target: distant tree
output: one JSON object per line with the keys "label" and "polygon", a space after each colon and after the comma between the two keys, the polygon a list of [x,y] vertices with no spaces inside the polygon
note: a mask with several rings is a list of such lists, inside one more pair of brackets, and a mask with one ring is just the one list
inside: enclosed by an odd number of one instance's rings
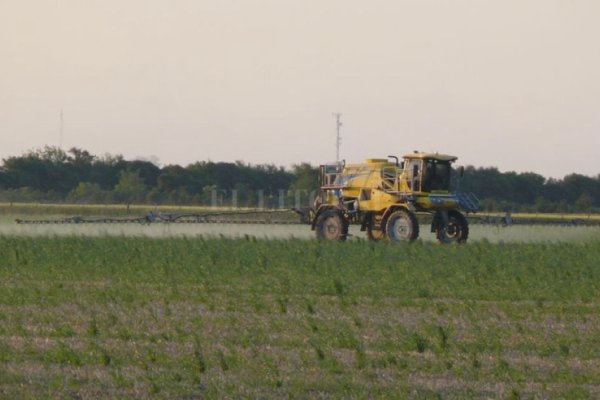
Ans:
{"label": "distant tree", "polygon": [[97,204],[104,203],[108,197],[107,192],[102,190],[99,184],[95,183],[84,182],[80,182],[77,187],[70,192],[67,198],[68,202],[81,203],[92,203]]}
{"label": "distant tree", "polygon": [[238,182],[235,186],[232,194],[231,205],[237,207],[251,207],[255,202],[255,195],[250,187],[248,183],[242,182]]}
{"label": "distant tree", "polygon": [[514,191],[516,194],[515,201],[521,204],[528,204],[533,205],[544,189],[545,178],[543,176],[529,172],[527,173],[523,173],[513,176],[513,182],[512,186]]}
{"label": "distant tree", "polygon": [[218,192],[218,187],[215,185],[207,185],[202,188],[201,197],[201,201],[203,205],[218,205],[217,203],[218,199],[217,196]]}
{"label": "distant tree", "polygon": [[594,200],[590,194],[586,192],[583,192],[576,201],[575,204],[577,211],[581,212],[590,213],[594,204]]}
{"label": "distant tree", "polygon": [[158,190],[163,193],[169,193],[183,187],[184,188],[191,184],[190,179],[190,175],[186,169],[178,165],[166,165],[160,172],[156,180],[156,186]]}
{"label": "distant tree", "polygon": [[51,189],[52,181],[52,175],[48,163],[41,159],[38,154],[33,153],[29,153],[20,157],[10,157],[4,160],[4,167],[7,181],[11,183],[13,188],[28,187],[38,190],[47,191]]}
{"label": "distant tree", "polygon": [[146,197],[145,202],[149,204],[163,204],[165,200],[166,196],[163,192],[159,191],[157,187],[153,188],[147,193]]}
{"label": "distant tree", "polygon": [[147,187],[145,184],[138,171],[121,171],[119,181],[115,186],[113,192],[113,197],[115,201],[128,204],[137,203],[141,203],[144,201],[147,194]]}
{"label": "distant tree", "polygon": [[137,171],[140,177],[143,181],[145,185],[149,187],[153,187],[157,185],[157,179],[161,172],[160,168],[151,162],[142,160],[127,161],[127,169],[131,171]]}
{"label": "distant tree", "polygon": [[296,180],[291,184],[289,194],[290,200],[295,207],[310,206],[311,196],[319,186],[319,169],[307,163],[293,165],[292,170]]}
{"label": "distant tree", "polygon": [[538,196],[540,197],[537,197],[532,210],[529,211],[546,213],[551,212],[557,212],[557,207],[555,203],[551,202],[546,198],[542,196]]}
{"label": "distant tree", "polygon": [[4,168],[0,168],[0,190],[4,190],[14,186],[13,185],[9,176],[7,172]]}
{"label": "distant tree", "polygon": [[86,181],[99,184],[103,190],[112,190],[119,180],[121,172],[126,169],[127,164],[122,155],[113,155],[107,154],[95,159],[89,178]]}
{"label": "distant tree", "polygon": [[94,161],[95,161],[96,157],[85,150],[80,149],[73,147],[67,152],[72,155],[69,158],[71,163],[77,166],[91,166]]}

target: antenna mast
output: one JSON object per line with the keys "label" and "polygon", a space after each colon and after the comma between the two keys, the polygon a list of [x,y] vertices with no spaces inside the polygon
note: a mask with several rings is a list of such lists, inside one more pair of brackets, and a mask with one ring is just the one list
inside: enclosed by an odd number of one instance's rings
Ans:
{"label": "antenna mast", "polygon": [[63,139],[64,122],[63,109],[64,108],[61,108],[60,113],[60,122],[59,141],[59,149],[62,149]]}
{"label": "antenna mast", "polygon": [[336,163],[339,162],[340,158],[340,148],[341,142],[340,129],[343,124],[342,125],[341,118],[342,114],[338,112],[339,113],[333,113],[333,115],[336,119]]}

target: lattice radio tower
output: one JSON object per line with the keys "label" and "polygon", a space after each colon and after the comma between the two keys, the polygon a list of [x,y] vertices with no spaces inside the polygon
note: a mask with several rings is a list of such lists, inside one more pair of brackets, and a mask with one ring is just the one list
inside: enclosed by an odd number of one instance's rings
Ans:
{"label": "lattice radio tower", "polygon": [[339,113],[333,113],[334,118],[335,116],[336,122],[336,163],[339,162],[340,158],[340,150],[341,142],[340,129],[343,124],[342,125],[341,118],[342,114],[338,112]]}
{"label": "lattice radio tower", "polygon": [[63,144],[64,126],[64,119],[63,108],[61,108],[60,111],[60,116],[59,135],[59,149],[62,149]]}

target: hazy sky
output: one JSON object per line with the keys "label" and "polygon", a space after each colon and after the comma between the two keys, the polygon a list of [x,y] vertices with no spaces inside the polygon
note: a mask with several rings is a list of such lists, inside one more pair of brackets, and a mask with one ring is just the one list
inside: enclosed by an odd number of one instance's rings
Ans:
{"label": "hazy sky", "polygon": [[600,0],[369,0],[35,0],[0,0],[0,159],[46,145],[60,145],[60,109],[64,110],[63,148],[79,147],[97,154],[123,154],[127,159],[157,157],[161,164],[186,164],[200,160],[270,163],[286,166],[304,161],[317,164],[335,160],[335,111],[343,114],[341,157],[349,161],[421,150],[457,154],[460,165],[497,166],[501,171],[530,171],[557,178],[573,172],[596,176],[600,171]]}

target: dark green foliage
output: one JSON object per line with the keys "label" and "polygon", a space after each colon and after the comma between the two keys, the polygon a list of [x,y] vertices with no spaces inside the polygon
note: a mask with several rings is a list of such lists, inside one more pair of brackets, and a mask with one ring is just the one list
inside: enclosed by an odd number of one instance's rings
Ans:
{"label": "dark green foliage", "polygon": [[109,202],[128,203],[225,205],[278,207],[281,197],[288,189],[297,189],[303,202],[308,196],[299,192],[312,180],[306,178],[307,172],[313,167],[303,164],[293,168],[298,174],[273,165],[251,165],[240,162],[233,163],[196,162],[185,167],[170,165],[160,168],[148,161],[137,160],[129,161],[120,156],[97,157],[83,150],[73,148],[66,152],[58,148],[47,146],[43,149],[4,159],[0,172],[0,201],[68,201],[78,203],[105,203]]}
{"label": "dark green foliage", "polygon": [[540,175],[533,173],[500,172],[497,168],[477,168],[470,166],[465,169],[464,179],[460,183],[462,191],[476,193],[488,211],[503,211],[510,208],[514,211],[535,212],[589,212],[600,209],[600,174],[595,177],[590,177],[574,173],[566,176],[561,180],[551,178],[547,179]]}
{"label": "dark green foliage", "polygon": [[[279,207],[283,201],[286,207],[307,205],[318,186],[318,168],[303,162],[287,170],[273,165],[250,165],[239,161],[234,163],[202,161],[185,166],[169,165],[160,168],[148,161],[123,159],[121,155],[97,157],[84,150],[73,148],[66,152],[58,148],[48,146],[43,149],[4,159],[0,171],[0,201],[63,201],[94,204],[111,202],[149,204],[180,204]],[[572,173],[561,180],[547,179],[535,173],[500,172],[497,168],[489,167],[478,168],[468,166],[460,183],[460,190],[477,193],[487,211],[502,211],[506,209],[529,212],[589,212],[600,209],[600,176],[590,177]]]}

